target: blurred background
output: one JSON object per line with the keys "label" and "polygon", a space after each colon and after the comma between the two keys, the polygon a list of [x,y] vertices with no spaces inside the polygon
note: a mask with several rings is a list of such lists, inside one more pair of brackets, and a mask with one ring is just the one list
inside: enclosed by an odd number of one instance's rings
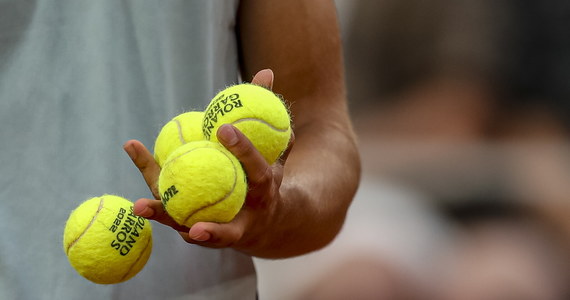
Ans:
{"label": "blurred background", "polygon": [[336,0],[343,38],[349,101],[363,162],[363,179],[342,231],[330,246],[308,255],[284,260],[257,260],[260,299],[442,299],[505,300],[514,299],[545,300],[570,299],[570,147],[568,131],[570,127],[570,2],[565,0],[480,0],[476,1],[458,0]]}

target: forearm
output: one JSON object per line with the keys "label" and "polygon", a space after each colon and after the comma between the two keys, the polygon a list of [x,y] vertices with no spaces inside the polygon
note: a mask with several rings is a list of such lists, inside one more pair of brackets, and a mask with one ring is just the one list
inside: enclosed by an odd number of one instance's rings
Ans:
{"label": "forearm", "polygon": [[276,78],[273,88],[275,92],[282,95],[291,106],[295,136],[295,143],[284,166],[284,175],[275,201],[268,202],[267,213],[248,228],[248,232],[239,245],[233,247],[252,255],[264,257],[285,257],[302,254],[323,247],[333,239],[341,228],[348,208],[358,185],[360,173],[360,162],[347,107],[341,46],[335,8],[332,0],[305,1],[301,0],[241,0],[239,12],[239,32],[243,78],[249,78],[261,68],[272,68]]}
{"label": "forearm", "polygon": [[[285,169],[283,192],[286,196],[283,205],[283,215],[291,215],[295,221],[293,231],[284,230],[286,243],[283,247],[290,246],[292,251],[311,251],[322,247],[329,243],[336,235],[344,222],[346,213],[357,189],[360,177],[360,163],[355,141],[351,132],[334,128],[323,128],[317,125],[310,125],[299,132],[297,149],[291,153]],[[275,224],[277,231],[284,224]]]}

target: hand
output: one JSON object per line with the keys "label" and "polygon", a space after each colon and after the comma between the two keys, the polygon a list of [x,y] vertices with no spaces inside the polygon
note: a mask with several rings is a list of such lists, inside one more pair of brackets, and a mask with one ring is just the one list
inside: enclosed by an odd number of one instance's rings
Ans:
{"label": "hand", "polygon": [[[160,170],[152,155],[142,143],[134,140],[128,141],[123,147],[141,172],[155,199],[140,199],[135,203],[134,210],[135,214],[154,220],[171,227],[178,231],[187,242],[213,248],[234,247],[245,252],[251,247],[255,247],[254,241],[260,241],[260,237],[263,233],[264,224],[271,222],[275,205],[281,199],[280,187],[283,176],[283,167],[294,142],[293,135],[287,150],[278,162],[272,165],[268,164],[247,138],[241,132],[231,125],[222,125],[217,133],[219,141],[240,160],[247,175],[249,188],[244,207],[230,223],[221,224],[208,222],[200,222],[189,228],[179,225],[167,214],[162,205],[156,185]],[[273,84],[273,72],[269,70],[262,70],[254,76],[252,83],[271,89]]]}

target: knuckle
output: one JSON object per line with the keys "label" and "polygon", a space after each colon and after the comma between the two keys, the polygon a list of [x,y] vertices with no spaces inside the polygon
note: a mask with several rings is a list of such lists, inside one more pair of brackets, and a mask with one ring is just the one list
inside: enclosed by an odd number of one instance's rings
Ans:
{"label": "knuckle", "polygon": [[229,228],[224,235],[217,240],[217,245],[220,247],[231,247],[237,243],[241,238],[243,234],[243,230],[237,226],[232,226],[232,228]]}
{"label": "knuckle", "polygon": [[265,167],[267,168],[260,169],[252,176],[250,176],[250,183],[255,186],[263,186],[267,185],[271,183],[273,179],[273,172],[271,167]]}
{"label": "knuckle", "polygon": [[233,154],[237,157],[239,158],[248,157],[252,155],[253,151],[252,146],[248,144],[241,141],[236,144],[230,149]]}
{"label": "knuckle", "polygon": [[236,228],[237,229],[232,230],[228,236],[228,238],[225,244],[226,247],[230,247],[233,246],[236,242],[240,240],[243,234],[244,233],[240,230]]}

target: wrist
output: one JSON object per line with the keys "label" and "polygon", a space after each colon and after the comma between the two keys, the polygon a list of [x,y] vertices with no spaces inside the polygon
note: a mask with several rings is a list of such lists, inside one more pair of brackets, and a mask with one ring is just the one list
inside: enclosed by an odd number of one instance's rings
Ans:
{"label": "wrist", "polygon": [[233,247],[235,249],[246,254],[253,256],[267,258],[280,258],[292,256],[298,253],[291,253],[291,249],[297,247],[291,247],[290,243],[294,240],[293,235],[299,235],[300,221],[305,218],[296,213],[298,209],[304,209],[298,206],[306,205],[307,202],[302,200],[306,196],[302,190],[294,184],[287,184],[283,183],[272,199],[254,208],[246,208],[245,212],[250,221],[242,237]]}

